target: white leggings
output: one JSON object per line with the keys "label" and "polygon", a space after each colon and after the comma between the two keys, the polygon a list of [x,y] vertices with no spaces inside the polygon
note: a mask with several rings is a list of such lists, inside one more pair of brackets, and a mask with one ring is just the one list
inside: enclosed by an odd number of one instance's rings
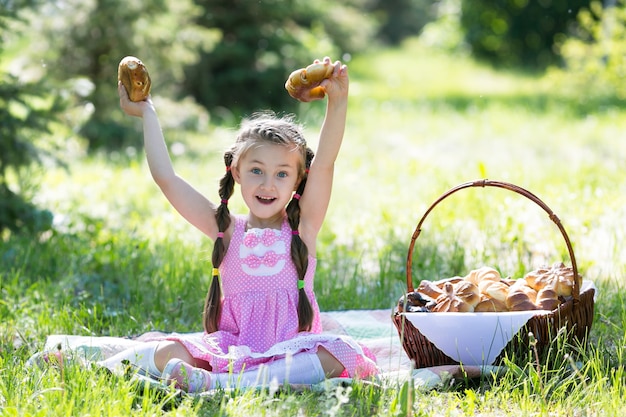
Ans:
{"label": "white leggings", "polygon": [[292,356],[288,356],[262,365],[258,368],[252,370],[239,373],[210,373],[213,387],[236,387],[267,386],[273,382],[280,384],[286,383],[297,384],[314,384],[325,380],[325,374],[318,356],[315,352],[301,352]]}
{"label": "white leggings", "polygon": [[[238,373],[209,373],[212,387],[246,387],[262,385],[268,385],[272,380],[280,384],[286,383],[299,384],[313,384],[325,380],[325,374],[318,356],[315,352],[301,352],[294,355],[272,361],[252,370]],[[98,364],[118,372],[124,369],[129,363],[138,373],[157,379],[161,378],[162,373],[155,364],[155,354],[159,341],[154,341],[140,344],[125,350],[105,360],[98,362]],[[203,373],[208,371],[198,368],[192,368],[197,372]]]}
{"label": "white leggings", "polygon": [[120,372],[126,367],[125,362],[131,365],[139,374],[150,376],[157,379],[161,376],[161,372],[157,367],[155,363],[155,353],[160,341],[153,341],[140,344],[120,352],[109,358],[98,362],[98,364],[107,368],[115,372]]}

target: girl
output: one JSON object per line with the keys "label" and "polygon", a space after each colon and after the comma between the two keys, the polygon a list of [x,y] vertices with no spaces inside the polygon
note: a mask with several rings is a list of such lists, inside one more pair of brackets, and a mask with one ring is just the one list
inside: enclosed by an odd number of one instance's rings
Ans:
{"label": "girl", "polygon": [[[364,378],[377,374],[377,369],[372,357],[358,344],[346,337],[323,334],[313,284],[316,265],[316,240],[329,204],[335,162],[343,137],[346,119],[349,81],[347,67],[326,57],[323,62],[333,66],[333,74],[321,83],[328,98],[325,118],[316,155],[307,147],[301,128],[291,117],[280,118],[266,112],[244,121],[234,144],[224,155],[225,173],[220,182],[219,202],[214,204],[174,172],[152,100],[131,103],[123,86],[119,85],[120,106],[126,113],[143,119],[145,150],[150,171],[155,181],[171,204],[184,218],[214,241],[212,282],[205,303],[203,336],[176,335],[122,353],[100,363],[110,368],[126,360],[148,373],[189,392],[199,392],[217,387],[262,385],[274,380],[279,383],[314,384],[328,377],[344,376]],[[228,202],[234,191],[235,184],[239,185],[243,199],[249,210],[246,215],[235,215],[229,212]]]}

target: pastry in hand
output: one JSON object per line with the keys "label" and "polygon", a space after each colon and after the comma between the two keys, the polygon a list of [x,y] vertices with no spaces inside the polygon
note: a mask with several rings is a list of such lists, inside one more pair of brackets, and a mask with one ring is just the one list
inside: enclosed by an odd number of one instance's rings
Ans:
{"label": "pastry in hand", "polygon": [[120,62],[118,66],[118,79],[124,86],[131,101],[136,102],[143,101],[149,96],[151,85],[151,79],[145,66],[141,60],[133,56],[125,56]]}
{"label": "pastry in hand", "polygon": [[329,62],[314,63],[304,68],[299,69],[292,72],[286,81],[285,88],[292,97],[300,101],[306,102],[324,98],[326,94],[324,88],[320,86],[323,80],[329,78],[332,74],[334,70],[334,65]]}

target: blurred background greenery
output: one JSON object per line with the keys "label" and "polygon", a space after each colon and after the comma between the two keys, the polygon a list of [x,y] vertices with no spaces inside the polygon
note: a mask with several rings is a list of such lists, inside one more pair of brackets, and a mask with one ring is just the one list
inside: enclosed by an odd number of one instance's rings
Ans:
{"label": "blurred background greenery", "polygon": [[[38,207],[32,202],[38,182],[36,168],[53,163],[61,165],[80,154],[108,153],[110,159],[136,155],[141,143],[140,126],[119,111],[116,90],[117,64],[124,55],[137,55],[146,63],[152,75],[164,126],[174,144],[184,132],[200,131],[211,125],[234,126],[241,116],[266,108],[300,113],[304,111],[281,88],[288,73],[326,55],[348,62],[377,48],[394,47],[415,36],[438,50],[471,56],[496,68],[545,75],[551,84],[550,94],[569,99],[583,113],[593,108],[621,105],[626,95],[624,56],[626,45],[626,9],[623,1],[557,0],[528,1],[524,0],[350,0],[339,2],[327,0],[146,0],[130,2],[119,0],[1,0],[0,9],[0,232],[5,239],[12,232],[40,232],[51,229],[53,216],[45,207]],[[321,107],[313,105],[305,111],[319,111]]]}

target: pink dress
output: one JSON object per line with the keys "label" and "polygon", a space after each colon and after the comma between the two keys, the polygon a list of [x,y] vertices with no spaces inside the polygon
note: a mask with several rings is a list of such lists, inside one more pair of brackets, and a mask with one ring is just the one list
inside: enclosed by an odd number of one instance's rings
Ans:
{"label": "pink dress", "polygon": [[323,347],[345,366],[344,376],[363,378],[375,375],[378,371],[372,354],[351,338],[342,335],[322,334],[322,330],[318,306],[313,289],[316,259],[310,255],[308,268],[305,278],[305,290],[316,314],[310,332],[298,332],[297,306],[298,302],[297,274],[290,256],[291,230],[285,218],[281,230],[265,229],[245,229],[247,223],[245,217],[237,217],[229,248],[220,268],[221,280],[224,295],[219,330],[213,333],[195,337],[188,335],[175,335],[167,338],[181,342],[194,358],[201,359],[211,364],[213,372],[223,372],[249,370],[263,363],[304,351],[316,351],[319,346]]}

